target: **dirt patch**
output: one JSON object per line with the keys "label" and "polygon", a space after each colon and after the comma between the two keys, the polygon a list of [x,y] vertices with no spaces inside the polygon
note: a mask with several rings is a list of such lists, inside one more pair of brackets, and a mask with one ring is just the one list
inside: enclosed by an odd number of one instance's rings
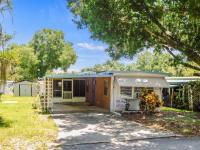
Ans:
{"label": "dirt patch", "polygon": [[135,121],[139,123],[141,123],[151,128],[153,128],[157,130],[168,130],[172,131],[177,134],[185,135],[190,136],[200,136],[200,117],[199,113],[187,112],[161,112],[149,115],[145,114],[141,113],[123,114],[123,116],[129,120]]}

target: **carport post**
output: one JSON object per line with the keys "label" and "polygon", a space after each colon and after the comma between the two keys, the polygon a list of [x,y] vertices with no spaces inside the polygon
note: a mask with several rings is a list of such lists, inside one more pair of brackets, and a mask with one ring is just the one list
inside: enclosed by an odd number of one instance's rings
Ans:
{"label": "carport post", "polygon": [[110,112],[114,112],[115,109],[114,104],[114,78],[112,75],[111,80],[111,84],[110,89],[111,87],[110,92]]}
{"label": "carport post", "polygon": [[169,102],[170,100],[170,104],[172,107],[171,95],[171,91],[169,86],[168,91],[168,95],[169,93],[168,98]]}
{"label": "carport post", "polygon": [[174,89],[172,87],[172,91],[171,100],[171,109],[172,107],[172,101],[174,97]]}

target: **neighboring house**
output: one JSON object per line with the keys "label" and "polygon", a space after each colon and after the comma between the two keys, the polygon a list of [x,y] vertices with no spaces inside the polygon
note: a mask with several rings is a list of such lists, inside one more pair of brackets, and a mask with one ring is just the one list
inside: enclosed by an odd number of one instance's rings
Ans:
{"label": "neighboring house", "polygon": [[22,82],[18,82],[14,84],[14,90],[13,88],[14,94],[14,96],[37,96],[38,90],[38,88],[37,83],[29,81],[20,81]]}
{"label": "neighboring house", "polygon": [[46,98],[49,103],[76,102],[87,102],[92,105],[106,109],[112,112],[115,111],[124,111],[127,100],[130,105],[129,110],[139,110],[139,97],[141,93],[142,88],[146,88],[150,91],[153,91],[159,95],[160,99],[162,99],[162,88],[169,88],[169,84],[166,82],[164,74],[153,73],[139,72],[131,72],[115,71],[111,71],[113,72],[91,73],[69,74],[55,74],[49,75],[45,77],[46,83],[46,89],[44,90],[44,94]]}

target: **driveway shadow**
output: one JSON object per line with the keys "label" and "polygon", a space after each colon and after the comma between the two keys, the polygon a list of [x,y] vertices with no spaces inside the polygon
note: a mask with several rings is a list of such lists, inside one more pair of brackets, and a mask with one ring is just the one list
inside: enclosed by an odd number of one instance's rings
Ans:
{"label": "driveway shadow", "polygon": [[106,113],[70,113],[66,114],[52,114],[53,118],[59,129],[58,140],[58,142],[62,148],[63,147],[73,145],[85,144],[102,143],[110,143],[123,141],[127,141],[136,139],[156,138],[161,137],[165,137],[174,136],[174,134],[170,132],[159,131],[148,128],[140,124],[133,121],[129,121],[121,117]]}

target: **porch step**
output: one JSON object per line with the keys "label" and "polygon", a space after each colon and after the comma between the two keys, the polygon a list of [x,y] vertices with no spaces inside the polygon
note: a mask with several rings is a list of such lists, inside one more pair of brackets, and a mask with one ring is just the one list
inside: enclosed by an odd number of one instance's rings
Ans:
{"label": "porch step", "polygon": [[60,103],[54,103],[57,104],[67,105],[74,106],[89,106],[90,104],[86,102],[64,102]]}

